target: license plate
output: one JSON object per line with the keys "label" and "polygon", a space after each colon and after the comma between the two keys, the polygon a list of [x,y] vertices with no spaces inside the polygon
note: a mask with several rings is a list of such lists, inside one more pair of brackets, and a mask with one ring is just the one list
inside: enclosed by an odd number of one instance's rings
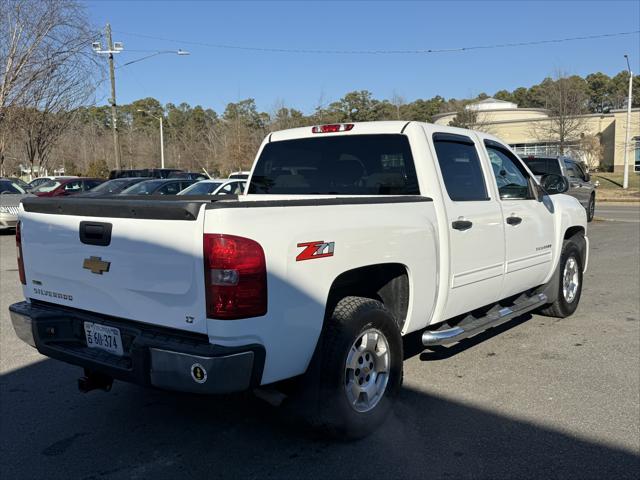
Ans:
{"label": "license plate", "polygon": [[84,322],[84,326],[86,342],[88,347],[100,349],[119,356],[123,356],[123,351],[120,330],[117,328],[89,322]]}

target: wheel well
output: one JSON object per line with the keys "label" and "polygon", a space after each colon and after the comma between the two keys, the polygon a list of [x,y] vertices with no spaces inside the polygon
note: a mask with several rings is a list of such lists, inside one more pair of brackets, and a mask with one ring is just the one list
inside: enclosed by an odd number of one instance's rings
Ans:
{"label": "wheel well", "polygon": [[585,230],[582,226],[574,226],[567,229],[564,236],[564,240],[570,239],[576,236],[580,236],[575,241],[577,244],[581,254],[583,265],[586,260],[587,251],[587,247],[586,242],[584,238]]}
{"label": "wheel well", "polygon": [[567,229],[565,233],[564,238],[566,240],[576,235],[576,234],[580,234],[584,235],[585,231],[584,227],[578,226],[572,226]]}
{"label": "wheel well", "polygon": [[338,301],[347,296],[357,296],[374,299],[382,302],[390,311],[398,323],[398,328],[402,329],[406,319],[409,302],[409,286],[408,271],[405,265],[394,263],[388,263],[361,267],[344,272],[337,277],[331,286],[326,307],[325,318],[331,315]]}

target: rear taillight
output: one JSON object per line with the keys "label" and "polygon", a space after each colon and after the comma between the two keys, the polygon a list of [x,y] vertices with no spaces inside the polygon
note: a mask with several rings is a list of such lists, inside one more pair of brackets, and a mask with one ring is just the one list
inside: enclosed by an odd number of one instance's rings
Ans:
{"label": "rear taillight", "polygon": [[236,236],[220,234],[205,234],[203,244],[207,317],[219,319],[236,319],[254,317],[265,315],[267,311],[267,287],[265,258],[263,249],[258,243],[250,239]]}
{"label": "rear taillight", "polygon": [[16,235],[15,235],[17,251],[17,258],[18,268],[20,280],[23,285],[26,285],[26,279],[24,267],[23,255],[22,251],[21,232],[21,221],[18,221],[16,225]]}
{"label": "rear taillight", "polygon": [[312,133],[332,133],[349,131],[353,129],[354,124],[346,124],[332,124],[320,125],[312,127]]}

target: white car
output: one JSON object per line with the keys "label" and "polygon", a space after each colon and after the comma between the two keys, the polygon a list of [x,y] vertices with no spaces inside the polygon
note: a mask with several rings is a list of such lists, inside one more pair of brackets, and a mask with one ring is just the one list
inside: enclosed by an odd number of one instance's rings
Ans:
{"label": "white car", "polygon": [[192,185],[181,191],[178,195],[239,195],[243,193],[247,181],[245,180],[212,179],[208,180],[202,180]]}
{"label": "white car", "polygon": [[16,335],[46,356],[84,367],[81,389],[110,388],[114,379],[168,389],[211,394],[285,385],[288,393],[299,395],[312,423],[339,437],[366,436],[383,422],[403,382],[403,336],[417,331],[425,347],[452,344],[533,310],[566,318],[577,310],[588,260],[586,211],[575,198],[561,194],[569,188],[564,177],[546,174],[539,182],[505,142],[486,133],[425,123],[396,121],[314,126],[271,133],[259,149],[249,182],[251,194],[191,200],[183,196],[154,200],[83,198],[24,198],[17,235],[20,274],[25,300],[9,307]]}

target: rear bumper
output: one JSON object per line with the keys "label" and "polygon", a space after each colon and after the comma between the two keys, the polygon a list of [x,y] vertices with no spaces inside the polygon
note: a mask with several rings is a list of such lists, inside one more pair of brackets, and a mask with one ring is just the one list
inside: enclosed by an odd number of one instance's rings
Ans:
{"label": "rear bumper", "polygon": [[[250,345],[232,348],[209,344],[207,335],[194,334],[110,317],[105,317],[87,312],[39,302],[35,303],[19,302],[9,307],[12,324],[18,337],[44,355],[125,381],[142,385],[180,391],[209,394],[231,393],[257,387],[261,380],[265,356],[264,346]],[[87,346],[84,336],[84,321],[115,327],[120,330],[124,355],[119,356]]]}

